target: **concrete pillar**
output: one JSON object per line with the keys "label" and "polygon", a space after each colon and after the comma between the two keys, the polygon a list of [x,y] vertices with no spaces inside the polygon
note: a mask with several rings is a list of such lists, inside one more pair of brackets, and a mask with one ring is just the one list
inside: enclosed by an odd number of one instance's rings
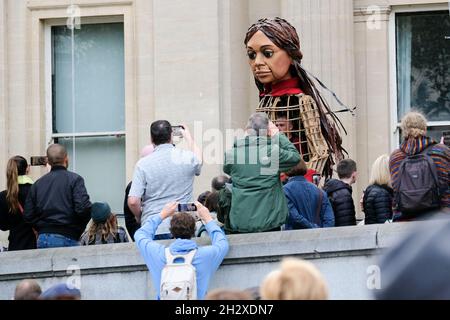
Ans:
{"label": "concrete pillar", "polygon": [[[6,25],[6,9],[7,5],[6,0],[0,0],[0,156],[0,168],[1,172],[5,172],[8,152],[7,139],[8,118],[7,105],[7,95],[8,91],[7,78],[7,65],[6,42],[6,36],[7,32]],[[6,232],[0,231],[0,246],[7,247],[7,243],[8,233]],[[6,188],[6,179],[4,174],[0,174],[0,189],[3,190]]]}
{"label": "concrete pillar", "polygon": [[[192,134],[197,143],[205,148],[206,144],[202,143],[204,132],[209,129],[214,129],[218,130],[221,126],[221,99],[220,83],[221,77],[219,68],[220,54],[219,23],[219,6],[220,0],[195,0],[191,1],[177,0],[172,1],[160,0],[154,0],[153,5],[154,88],[155,95],[154,102],[155,107],[154,114],[155,119],[167,119],[174,125],[185,123],[189,126]],[[219,172],[220,165],[216,164],[210,159],[205,159],[201,177],[211,177],[207,178],[196,179],[194,194],[197,195],[202,192],[210,189],[210,179]],[[224,154],[219,151],[218,159],[222,159]]]}
{"label": "concrete pillar", "polygon": [[[353,0],[320,0],[314,1],[300,0],[282,0],[282,15],[295,26],[300,37],[301,49],[304,55],[303,66],[322,81],[328,88],[335,92],[341,101],[352,109],[355,105],[355,79],[353,54],[354,50],[353,35]],[[364,165],[357,156],[357,146],[356,117],[347,112],[337,114],[347,131],[347,136],[342,130],[343,146],[348,152],[350,157],[358,163],[359,168]],[[317,88],[322,92],[334,111],[343,109],[330,94],[325,91],[316,83]],[[361,183],[356,183],[353,201],[359,202]]]}
{"label": "concrete pillar", "polygon": [[[4,170],[6,167],[7,156],[8,152],[7,139],[8,118],[7,105],[8,93],[7,70],[6,36],[7,32],[6,25],[6,0],[0,0],[0,155],[0,170]],[[6,187],[6,180],[3,173],[0,176],[0,187],[2,191],[5,185]]]}
{"label": "concrete pillar", "polygon": [[7,1],[7,30],[14,30],[14,32],[8,32],[6,36],[6,42],[8,45],[6,49],[8,58],[7,65],[8,71],[6,81],[8,85],[8,101],[7,105],[8,109],[8,125],[7,142],[9,154],[19,154],[25,156],[30,156],[29,151],[30,143],[29,138],[35,134],[27,120],[28,114],[31,110],[27,104],[28,101],[27,96],[28,91],[27,84],[30,76],[27,72],[27,64],[29,60],[27,41],[30,38],[27,27],[27,22],[28,12],[25,1]]}
{"label": "concrete pillar", "polygon": [[280,16],[281,12],[281,4],[280,0],[248,0],[249,4],[249,13],[250,25],[256,22],[259,18],[273,17]]}
{"label": "concrete pillar", "polygon": [[[389,66],[389,20],[390,6],[386,5],[385,1],[369,1],[365,0],[355,3],[354,18],[356,96],[356,103],[358,107],[356,127],[357,151],[357,157],[359,164],[359,180],[364,188],[368,183],[372,164],[377,157],[384,153],[390,154],[390,141],[391,137],[390,118],[391,109],[390,105]],[[378,6],[371,9],[370,6]]]}
{"label": "concrete pillar", "polygon": [[[235,0],[224,0],[220,2],[219,12],[220,18],[219,24],[220,54],[220,59],[219,66],[220,70],[221,122],[221,129],[224,134],[227,129],[232,129],[243,128],[249,116],[256,107],[248,103],[250,86],[249,77],[251,73],[247,61],[246,53],[244,42],[245,33],[249,25],[248,13],[249,7],[247,1]],[[225,148],[230,148],[232,144],[231,138],[224,141]]]}
{"label": "concrete pillar", "polygon": [[[136,116],[127,120],[127,128],[133,128],[137,123],[138,129],[138,138],[132,139],[133,144],[129,151],[136,157],[127,168],[131,168],[131,176],[134,170],[134,164],[138,159],[141,148],[150,143],[150,132],[149,130],[150,124],[154,118],[154,99],[155,95],[154,86],[155,84],[153,75],[154,71],[154,56],[153,25],[154,21],[153,14],[153,5],[151,1],[145,0],[135,0],[135,11],[134,9],[136,28],[135,38],[136,61],[136,93],[137,101],[136,105],[137,109],[136,112],[129,113]],[[133,177],[126,174],[130,179]]]}
{"label": "concrete pillar", "polygon": [[[343,103],[349,106],[354,106],[355,102],[354,68],[353,53],[353,0],[343,0],[339,1],[329,0],[308,1],[304,0],[282,0],[282,12],[284,17],[295,26],[300,37],[301,49],[304,55],[303,62],[304,67],[315,75],[329,88],[334,91]],[[348,113],[338,114],[349,134],[345,136],[342,132],[345,147],[349,152],[350,157],[355,157],[356,148],[354,134],[355,118]],[[328,93],[324,95],[335,111],[342,109]]]}

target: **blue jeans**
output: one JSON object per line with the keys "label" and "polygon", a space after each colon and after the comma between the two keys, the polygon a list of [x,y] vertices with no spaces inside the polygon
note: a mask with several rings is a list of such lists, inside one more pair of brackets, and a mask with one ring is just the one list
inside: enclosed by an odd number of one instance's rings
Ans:
{"label": "blue jeans", "polygon": [[65,247],[80,246],[79,242],[72,239],[59,234],[55,234],[43,233],[44,234],[39,234],[37,241],[37,248],[48,248]]}

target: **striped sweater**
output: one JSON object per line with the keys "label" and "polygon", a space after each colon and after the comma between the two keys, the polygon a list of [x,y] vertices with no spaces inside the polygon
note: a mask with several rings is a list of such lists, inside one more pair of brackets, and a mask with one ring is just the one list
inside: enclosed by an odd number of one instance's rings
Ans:
{"label": "striped sweater", "polygon": [[[403,160],[409,155],[418,154],[430,145],[434,145],[427,150],[427,154],[431,157],[435,164],[441,186],[442,197],[441,198],[441,208],[450,208],[450,193],[449,184],[450,180],[449,176],[450,168],[450,148],[443,144],[438,144],[429,137],[420,137],[418,138],[409,138],[404,141],[398,149],[393,152],[390,157],[390,169],[392,184],[394,190],[394,194],[398,192],[398,178],[399,168]],[[394,215],[396,220],[401,220],[401,212],[396,211]],[[394,206],[395,204],[395,196],[394,198]]]}

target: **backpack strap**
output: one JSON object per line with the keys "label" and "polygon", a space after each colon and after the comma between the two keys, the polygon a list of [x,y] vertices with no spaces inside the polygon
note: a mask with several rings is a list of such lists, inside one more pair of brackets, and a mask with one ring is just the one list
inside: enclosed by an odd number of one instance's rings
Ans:
{"label": "backpack strap", "polygon": [[[422,156],[426,159],[431,170],[431,173],[435,182],[438,187],[438,194],[439,196],[441,192],[440,187],[440,183],[437,171],[436,165],[430,155],[426,152],[437,144],[430,144],[424,149],[420,152],[416,154],[413,155],[409,155],[405,153],[406,157],[407,158],[403,159],[399,167],[398,176],[399,178],[403,175],[405,168],[407,159],[413,159],[419,157],[417,156]],[[397,206],[398,206],[400,199],[400,194],[398,191],[394,198]],[[399,179],[397,188],[401,188],[401,179]],[[393,217],[394,215],[394,210],[393,212]]]}
{"label": "backpack strap", "polygon": [[424,155],[427,160],[431,169],[432,174],[435,181],[438,187],[438,191],[440,194],[440,183],[437,171],[436,165],[430,155],[426,152],[437,144],[430,144],[430,145],[420,152],[419,154]]}
{"label": "backpack strap", "polygon": [[197,249],[192,250],[188,253],[183,255],[172,255],[170,251],[170,248],[166,248],[165,251],[166,260],[167,260],[166,264],[169,265],[177,264],[178,263],[174,263],[175,259],[180,258],[184,259],[184,264],[192,264],[192,261],[194,256],[197,251]]}

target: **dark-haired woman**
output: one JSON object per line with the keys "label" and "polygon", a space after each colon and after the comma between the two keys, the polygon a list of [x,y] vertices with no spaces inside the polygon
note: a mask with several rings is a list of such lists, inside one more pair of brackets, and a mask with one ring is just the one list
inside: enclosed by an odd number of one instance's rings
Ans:
{"label": "dark-haired woman", "polygon": [[27,175],[29,171],[29,167],[26,159],[20,156],[16,156],[9,159],[7,166],[7,189],[0,193],[0,229],[4,231],[10,231],[8,240],[9,240],[8,251],[19,250],[36,249],[36,237],[31,226],[25,223],[23,217],[23,209],[26,198],[33,182]]}
{"label": "dark-haired woman", "polygon": [[332,165],[342,159],[344,150],[341,145],[342,141],[337,129],[338,119],[331,110],[315,86],[313,81],[301,64],[303,55],[300,49],[300,41],[295,28],[285,20],[280,18],[269,19],[269,18],[259,20],[249,28],[244,41],[246,47],[250,65],[260,94],[260,102],[257,112],[266,112],[275,124],[279,118],[292,123],[292,128],[285,133],[300,152],[309,169],[313,169],[325,177],[332,175]]}

